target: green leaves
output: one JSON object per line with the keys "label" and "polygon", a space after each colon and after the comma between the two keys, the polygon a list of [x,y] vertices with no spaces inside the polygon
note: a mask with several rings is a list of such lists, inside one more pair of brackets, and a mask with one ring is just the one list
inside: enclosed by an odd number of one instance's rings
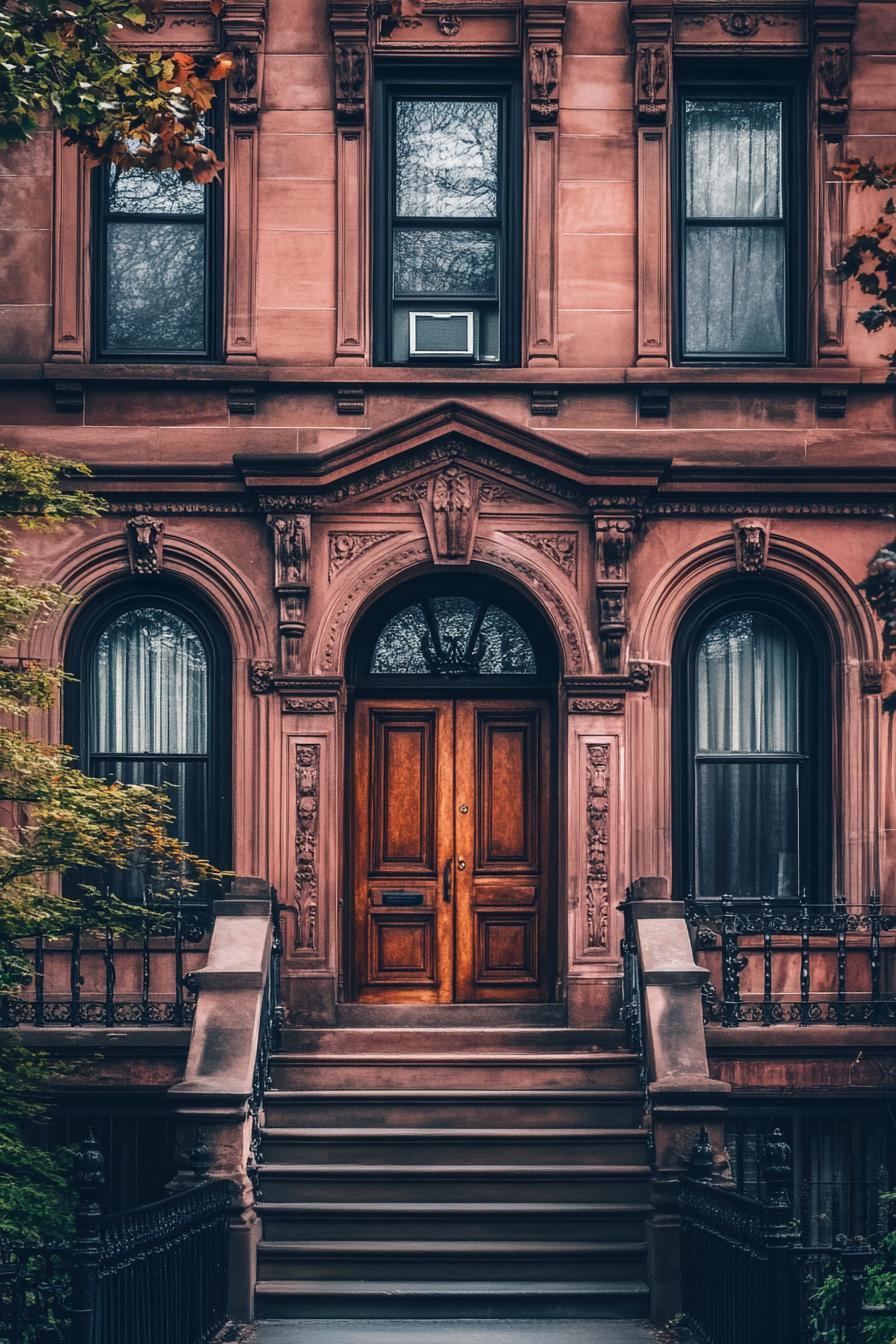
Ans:
{"label": "green leaves", "polygon": [[[836,272],[837,277],[842,283],[854,278],[862,293],[878,301],[859,312],[856,321],[872,334],[890,326],[896,327],[896,250],[892,218],[896,213],[896,203],[893,196],[888,196],[875,223],[857,232],[849,239]],[[859,191],[871,190],[882,192],[896,188],[896,164],[878,165],[874,159],[864,161],[852,158],[837,166],[834,170],[843,183],[854,185]],[[893,369],[887,381],[896,383],[896,351],[882,357]]]}
{"label": "green leaves", "polygon": [[[125,169],[138,166],[151,171],[172,168],[185,180],[212,181],[223,166],[205,140],[205,115],[215,98],[214,81],[225,78],[234,63],[225,53],[195,59],[182,53],[163,59],[161,52],[130,52],[119,43],[127,25],[140,30],[159,7],[158,0],[73,0],[62,9],[42,0],[17,0],[16,5],[0,8],[0,148],[29,139],[46,113],[70,143],[79,147],[92,165],[110,161]],[[209,0],[214,13],[222,6]]]}

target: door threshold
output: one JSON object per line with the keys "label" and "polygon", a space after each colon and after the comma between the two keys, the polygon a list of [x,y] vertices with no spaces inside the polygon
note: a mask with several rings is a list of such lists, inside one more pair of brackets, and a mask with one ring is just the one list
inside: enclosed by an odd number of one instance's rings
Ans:
{"label": "door threshold", "polygon": [[425,1026],[436,1027],[566,1026],[566,1003],[540,1004],[383,1004],[344,1003],[336,1006],[336,1025],[347,1027],[399,1026],[406,1027]]}

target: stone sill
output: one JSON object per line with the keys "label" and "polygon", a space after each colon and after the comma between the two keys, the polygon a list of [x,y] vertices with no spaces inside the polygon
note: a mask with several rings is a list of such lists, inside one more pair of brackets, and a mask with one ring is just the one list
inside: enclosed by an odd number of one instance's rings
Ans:
{"label": "stone sill", "polygon": [[647,385],[689,387],[712,386],[886,386],[887,369],[842,366],[798,367],[603,367],[455,368],[260,364],[256,365],[133,363],[56,363],[0,364],[0,382],[167,382],[365,386],[429,385],[448,388],[494,386],[596,386],[635,387]]}

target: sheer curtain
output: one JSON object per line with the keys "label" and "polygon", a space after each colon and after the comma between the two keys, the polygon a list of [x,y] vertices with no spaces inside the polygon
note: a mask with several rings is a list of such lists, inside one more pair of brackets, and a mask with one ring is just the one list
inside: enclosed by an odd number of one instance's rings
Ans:
{"label": "sheer curtain", "polygon": [[725,616],[707,631],[698,648],[695,664],[695,767],[696,882],[698,896],[769,897],[792,900],[798,895],[800,754],[800,675],[798,646],[788,631],[777,621],[759,612],[742,611]]}
{"label": "sheer curtain", "polygon": [[209,670],[205,650],[197,632],[182,618],[165,608],[147,606],[123,611],[105,628],[96,646],[90,678],[90,752],[93,772],[115,777],[126,783],[146,783],[167,787],[175,817],[174,832],[200,853],[207,853],[208,831]]}
{"label": "sheer curtain", "polygon": [[782,184],[782,104],[780,100],[689,99],[685,100],[685,210],[687,219],[685,247],[685,353],[785,355],[785,241]]}

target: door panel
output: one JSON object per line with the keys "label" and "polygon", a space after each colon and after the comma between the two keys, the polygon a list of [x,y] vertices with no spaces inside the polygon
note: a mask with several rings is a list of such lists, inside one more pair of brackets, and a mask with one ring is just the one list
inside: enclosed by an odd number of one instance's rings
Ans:
{"label": "door panel", "polygon": [[452,990],[452,906],[443,900],[443,872],[450,863],[453,784],[453,708],[450,702],[401,704],[358,701],[354,719],[354,965],[357,997],[369,1001],[415,1000],[450,1001]]}
{"label": "door panel", "polygon": [[364,1001],[507,1002],[547,999],[549,986],[549,715],[543,702],[455,700],[402,702],[358,700],[354,717],[354,966],[356,996]]}
{"label": "door panel", "polygon": [[456,749],[456,998],[460,1001],[529,1001],[547,998],[548,883],[547,858],[549,851],[549,745],[546,707],[541,703],[460,701],[456,705],[455,739]]}

